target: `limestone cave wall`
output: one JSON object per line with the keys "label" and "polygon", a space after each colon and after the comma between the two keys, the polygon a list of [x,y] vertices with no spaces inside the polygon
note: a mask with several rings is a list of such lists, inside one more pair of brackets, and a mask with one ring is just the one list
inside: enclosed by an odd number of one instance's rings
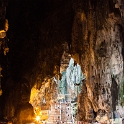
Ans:
{"label": "limestone cave wall", "polygon": [[[9,2],[6,12],[6,17],[9,23],[9,29],[7,33],[9,40],[8,47],[9,45],[9,53],[5,56],[2,55],[2,59],[1,61],[3,70],[2,71],[2,87],[3,93],[0,97],[0,104],[2,107],[0,110],[0,118],[6,120],[12,120],[16,123],[24,123],[21,121],[26,119],[30,121],[33,116],[33,109],[29,102],[30,95],[32,87],[36,84],[38,90],[42,86],[41,82],[47,77],[51,77],[58,73],[60,68],[60,62],[63,52],[63,44],[67,41],[69,48],[69,52],[72,56],[81,66],[82,70],[86,77],[86,81],[83,82],[82,91],[79,98],[79,110],[80,120],[84,120],[90,122],[97,116],[106,115],[111,118],[111,113],[115,111],[117,105],[124,105],[123,93],[120,93],[120,90],[123,86],[123,82],[122,78],[124,75],[123,65],[124,51],[124,44],[123,37],[124,31],[123,27],[124,21],[124,4],[123,0],[61,0],[24,0],[26,1],[18,0],[13,0]],[[28,111],[25,117],[23,116],[26,111]]]}
{"label": "limestone cave wall", "polygon": [[[123,6],[123,1],[114,1],[110,0],[104,1],[100,0],[95,2],[96,1],[82,1],[80,0],[75,6],[75,14],[72,33],[72,47],[71,47],[73,55],[78,54],[79,62],[82,67],[82,69],[87,78],[87,79],[84,83],[82,91],[82,94],[80,94],[80,104],[79,108],[80,112],[80,119],[83,120],[92,121],[94,117],[99,115],[99,116],[105,115],[105,114],[110,118],[112,117],[111,113],[115,111],[116,111],[116,106],[122,104],[123,101],[119,94],[119,89],[121,89],[123,81],[122,78],[124,74],[123,73],[123,52],[124,46],[123,48],[124,43],[123,38],[123,16],[122,11],[123,11],[121,6]],[[102,115],[98,113],[101,111]]]}

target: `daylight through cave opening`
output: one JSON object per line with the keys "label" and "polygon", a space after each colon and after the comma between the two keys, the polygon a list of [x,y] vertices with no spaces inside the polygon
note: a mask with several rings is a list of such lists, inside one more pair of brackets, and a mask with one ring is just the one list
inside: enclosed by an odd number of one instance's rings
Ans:
{"label": "daylight through cave opening", "polygon": [[[69,55],[65,49],[61,59],[60,72],[53,77],[52,78],[48,77],[44,79],[44,82],[41,82],[42,84],[39,90],[34,86],[31,91],[30,103],[31,103],[34,109],[34,111],[35,115],[39,122],[42,121],[47,121],[52,123],[61,122],[65,123],[69,122],[76,123],[76,121],[80,121],[78,115],[79,104],[79,100],[80,94],[82,90],[82,84],[86,77],[84,75],[81,70],[81,66],[72,58],[70,54]],[[37,118],[40,117],[40,119]]]}
{"label": "daylight through cave opening", "polygon": [[[72,121],[74,122],[79,120],[82,123],[115,123],[122,124],[122,120],[124,119],[124,0],[46,0],[26,0],[22,2],[22,0],[14,0],[10,1],[6,0],[0,0],[0,56],[0,101],[0,124],[3,120],[5,124],[10,122],[14,124],[36,123],[41,120],[48,120],[51,118],[54,120],[64,120],[68,118],[63,118],[63,116],[58,116],[54,119],[50,116],[50,108],[57,111],[57,109],[64,111],[69,118],[72,117]],[[67,112],[71,111],[73,115],[71,116],[60,108],[62,108],[66,106]],[[77,71],[82,74],[82,71],[85,76],[74,76]],[[66,101],[71,101],[70,103],[65,105]],[[82,84],[80,81],[86,77]],[[56,104],[53,98],[57,100]],[[75,109],[72,112],[70,108]],[[36,117],[34,120],[34,112]],[[8,28],[8,23],[9,25],[9,31]]]}

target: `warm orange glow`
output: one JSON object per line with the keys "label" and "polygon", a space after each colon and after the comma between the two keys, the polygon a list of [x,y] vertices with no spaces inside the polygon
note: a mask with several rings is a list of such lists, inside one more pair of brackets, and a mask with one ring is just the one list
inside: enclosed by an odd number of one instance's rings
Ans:
{"label": "warm orange glow", "polygon": [[36,120],[39,121],[40,120],[40,116],[36,116]]}

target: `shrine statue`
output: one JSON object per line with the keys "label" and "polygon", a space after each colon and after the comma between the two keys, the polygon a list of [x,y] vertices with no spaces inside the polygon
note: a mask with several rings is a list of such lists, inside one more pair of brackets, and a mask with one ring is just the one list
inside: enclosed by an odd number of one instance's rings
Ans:
{"label": "shrine statue", "polygon": [[85,78],[85,77],[82,72],[81,69],[80,65],[74,61],[75,60],[71,58],[69,62],[69,64],[66,70],[61,72],[59,76],[59,77],[58,81],[55,77],[54,79],[58,86],[58,93],[61,94],[69,94],[73,96],[73,97],[77,97],[77,89],[79,94],[81,91],[82,86],[82,82]]}
{"label": "shrine statue", "polygon": [[85,77],[82,72],[81,69],[80,65],[77,63],[75,62],[77,61],[73,61],[75,60],[71,58],[67,69],[66,70],[66,76],[67,86],[67,90],[68,94],[72,94],[76,92],[77,92],[76,86],[74,86],[78,84],[78,86],[79,84],[78,89],[79,94],[81,92],[82,82],[85,78]]}
{"label": "shrine statue", "polygon": [[59,86],[60,94],[66,94],[66,71],[63,71],[61,75],[62,75],[60,81],[59,82]]}

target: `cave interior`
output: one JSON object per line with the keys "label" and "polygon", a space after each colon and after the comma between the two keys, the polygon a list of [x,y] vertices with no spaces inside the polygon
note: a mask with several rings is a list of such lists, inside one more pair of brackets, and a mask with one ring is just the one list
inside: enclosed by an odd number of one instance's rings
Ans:
{"label": "cave interior", "polygon": [[[102,123],[109,124],[113,123],[120,124],[124,124],[123,120],[124,120],[124,0],[24,0],[0,0],[0,124],[4,123],[9,124],[45,123],[52,122],[49,124],[59,124],[64,123],[77,124],[78,122],[81,124],[93,124],[97,123],[102,124]],[[67,109],[65,115],[65,109]]]}

